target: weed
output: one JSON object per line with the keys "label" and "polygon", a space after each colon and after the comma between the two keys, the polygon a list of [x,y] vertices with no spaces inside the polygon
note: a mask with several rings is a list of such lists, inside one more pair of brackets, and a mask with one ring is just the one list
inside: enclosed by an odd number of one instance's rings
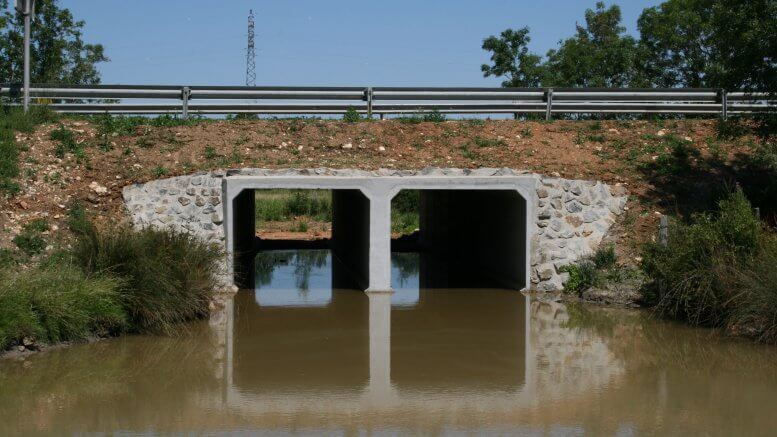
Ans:
{"label": "weed", "polygon": [[587,135],[586,137],[586,141],[590,142],[603,143],[605,142],[605,136],[603,135]]}
{"label": "weed", "polygon": [[476,146],[481,148],[488,147],[505,146],[506,144],[504,140],[500,139],[489,139],[478,137],[474,137],[473,142]]}
{"label": "weed", "polygon": [[409,116],[405,116],[399,117],[396,120],[401,123],[408,124],[417,124],[423,122],[427,122],[440,123],[445,121],[446,119],[445,115],[441,113],[438,109],[434,109],[428,112],[421,112]]}
{"label": "weed", "polygon": [[136,145],[141,148],[148,149],[152,147],[153,146],[153,142],[149,136],[145,135],[140,137],[136,140]]}
{"label": "weed", "polygon": [[55,155],[59,158],[64,158],[66,153],[70,153],[77,154],[78,152],[84,150],[76,142],[73,133],[63,125],[61,125],[50,133],[50,140],[59,141],[55,149]]}
{"label": "weed", "polygon": [[307,222],[305,221],[298,221],[293,229],[294,232],[299,232],[304,233],[308,231],[309,227]]}
{"label": "weed", "polygon": [[595,267],[599,269],[609,268],[615,265],[617,258],[615,252],[615,247],[612,245],[606,245],[608,246],[601,247],[596,251],[592,257]]}
{"label": "weed", "polygon": [[206,146],[204,149],[204,158],[208,160],[212,160],[217,158],[220,156],[216,151],[216,149],[212,146]]}
{"label": "weed", "polygon": [[12,242],[24,253],[29,256],[37,255],[43,252],[46,246],[46,242],[40,234],[48,230],[49,228],[48,222],[44,219],[35,219],[24,226],[22,232],[13,238]]}
{"label": "weed", "polygon": [[576,264],[565,265],[560,268],[560,272],[565,272],[569,274],[569,278],[564,285],[566,291],[579,295],[595,284],[597,273],[595,264],[589,260],[584,260]]}
{"label": "weed", "polygon": [[473,160],[477,158],[476,154],[470,150],[467,144],[462,144],[459,148],[461,151],[463,157],[470,160]]}
{"label": "weed", "polygon": [[616,268],[616,256],[614,246],[608,245],[599,248],[591,255],[584,258],[576,264],[571,264],[561,267],[560,271],[565,272],[569,274],[569,278],[564,285],[565,291],[580,295],[585,291],[594,286],[599,286],[603,284],[607,281],[617,281],[622,274]]}
{"label": "weed", "polygon": [[434,109],[431,111],[423,114],[423,121],[437,123],[444,122],[446,119],[445,115],[441,113],[438,109]]}
{"label": "weed", "polygon": [[735,139],[745,135],[749,132],[749,128],[738,118],[732,118],[728,119],[719,119],[715,126],[716,134],[719,139]]}
{"label": "weed", "polygon": [[349,107],[345,113],[343,117],[343,121],[350,123],[353,123],[358,122],[362,120],[362,118],[358,111],[353,107]]}
{"label": "weed", "polygon": [[152,171],[153,175],[158,178],[166,175],[169,173],[168,169],[163,166],[156,166]]}

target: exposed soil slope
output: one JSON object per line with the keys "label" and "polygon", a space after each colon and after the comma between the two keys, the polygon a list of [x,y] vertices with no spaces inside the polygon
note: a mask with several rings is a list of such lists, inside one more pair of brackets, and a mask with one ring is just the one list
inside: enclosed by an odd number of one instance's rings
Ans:
{"label": "exposed soil slope", "polygon": [[[13,248],[12,238],[21,232],[23,225],[37,218],[46,217],[52,230],[46,232],[48,242],[66,241],[63,223],[67,209],[76,201],[82,202],[102,222],[122,217],[121,188],[131,183],[214,168],[259,167],[273,168],[290,167],[300,168],[321,167],[375,169],[379,168],[416,169],[426,167],[507,167],[569,178],[594,179],[625,186],[633,197],[614,237],[622,257],[632,260],[636,244],[653,236],[659,212],[681,207],[709,182],[710,173],[724,178],[752,148],[752,138],[721,142],[715,137],[713,120],[651,121],[557,121],[552,123],[512,121],[459,121],[411,123],[396,121],[348,123],[335,120],[202,121],[190,126],[155,127],[146,125],[111,131],[91,120],[64,119],[57,123],[42,125],[33,134],[16,136],[21,147],[22,193],[10,199],[0,199],[0,247]],[[63,152],[62,146],[49,135],[61,125],[73,132],[75,144]]]}

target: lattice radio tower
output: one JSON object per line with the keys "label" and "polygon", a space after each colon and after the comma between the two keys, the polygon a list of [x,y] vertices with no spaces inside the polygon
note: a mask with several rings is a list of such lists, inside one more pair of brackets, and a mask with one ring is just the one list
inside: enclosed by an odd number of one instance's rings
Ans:
{"label": "lattice radio tower", "polygon": [[246,86],[255,86],[256,78],[255,53],[255,24],[253,11],[251,8],[248,18],[248,37],[247,44],[246,67]]}

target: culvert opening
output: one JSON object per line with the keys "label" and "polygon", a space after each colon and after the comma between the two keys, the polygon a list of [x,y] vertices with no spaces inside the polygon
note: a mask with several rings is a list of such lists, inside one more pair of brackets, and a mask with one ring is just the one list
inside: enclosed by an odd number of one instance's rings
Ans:
{"label": "culvert opening", "polygon": [[[369,278],[369,200],[358,190],[285,188],[243,190],[233,201],[234,257],[235,282],[241,288],[258,290],[272,282],[274,296],[267,295],[268,302],[293,301],[295,291],[302,302],[316,304],[327,303],[333,289],[366,289]],[[283,280],[272,280],[274,276],[287,278]]]}
{"label": "culvert opening", "polygon": [[457,288],[504,288],[520,290],[526,288],[528,271],[528,246],[526,213],[527,203],[517,191],[506,189],[428,189],[424,190],[401,190],[392,200],[392,289],[407,294],[412,289]]}

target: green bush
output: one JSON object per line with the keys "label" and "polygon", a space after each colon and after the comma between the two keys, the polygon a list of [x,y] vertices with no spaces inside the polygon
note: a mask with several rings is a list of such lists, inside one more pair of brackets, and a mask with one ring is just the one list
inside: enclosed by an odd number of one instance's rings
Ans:
{"label": "green bush", "polygon": [[61,265],[56,268],[34,268],[20,273],[0,272],[0,351],[28,337],[37,342],[51,343],[83,339],[93,335],[104,335],[118,332],[125,328],[126,320],[118,292],[120,281],[109,276],[105,276],[97,278],[85,276],[80,270],[71,266]]}
{"label": "green bush", "polygon": [[594,264],[597,269],[602,269],[611,267],[615,265],[617,260],[615,249],[614,245],[606,245],[608,246],[601,247],[593,254],[592,260]]}
{"label": "green bush", "polygon": [[586,259],[576,264],[565,265],[560,268],[560,272],[565,272],[569,274],[569,278],[564,285],[565,291],[579,295],[594,285],[597,280],[597,272],[596,265],[591,261]]}
{"label": "green bush", "polygon": [[735,303],[733,296],[735,292],[731,280],[731,267],[735,265],[746,265],[758,251],[761,239],[761,226],[744,194],[739,189],[720,202],[717,214],[699,214],[694,216],[690,224],[673,223],[670,229],[668,246],[655,243],[648,244],[643,251],[643,269],[650,280],[643,293],[647,303],[654,305],[659,314],[688,321],[693,324],[712,326],[721,326],[726,323]]}
{"label": "green bush", "polygon": [[576,264],[572,264],[561,267],[560,271],[565,272],[569,274],[569,278],[564,285],[565,291],[580,295],[591,287],[604,285],[607,281],[616,281],[623,279],[625,272],[617,268],[616,263],[617,259],[614,245],[607,245],[599,248],[592,254],[584,258]]}
{"label": "green bush", "polygon": [[733,270],[733,281],[736,287],[735,304],[728,326],[735,331],[745,333],[765,342],[777,344],[777,239],[772,236],[765,240],[758,252],[749,263],[741,264]]}
{"label": "green bush", "polygon": [[128,317],[129,329],[135,332],[171,332],[178,323],[207,316],[211,296],[216,286],[217,261],[222,257],[218,249],[190,235],[166,230],[144,229],[139,231],[123,227],[99,232],[93,226],[80,233],[73,255],[88,276],[108,275],[118,277],[122,281],[118,291]]}
{"label": "green bush", "polygon": [[349,107],[345,113],[343,117],[343,121],[350,123],[353,123],[361,121],[362,119],[360,115],[357,110],[353,107]]}

